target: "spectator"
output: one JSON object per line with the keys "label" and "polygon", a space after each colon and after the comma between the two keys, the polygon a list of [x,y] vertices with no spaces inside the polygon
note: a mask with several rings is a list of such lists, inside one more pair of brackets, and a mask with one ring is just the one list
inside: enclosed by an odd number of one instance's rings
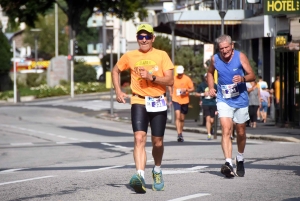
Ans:
{"label": "spectator", "polygon": [[268,92],[266,87],[264,86],[262,86],[262,91],[260,93],[261,106],[260,109],[262,116],[262,122],[265,123],[266,123],[267,119],[267,115],[268,107],[270,107],[270,93]]}
{"label": "spectator", "polygon": [[257,83],[254,81],[250,83],[252,87],[250,87],[246,90],[248,90],[249,102],[249,109],[250,123],[250,127],[255,128],[256,128],[257,120],[257,111],[260,105],[260,91],[258,87],[257,88]]}

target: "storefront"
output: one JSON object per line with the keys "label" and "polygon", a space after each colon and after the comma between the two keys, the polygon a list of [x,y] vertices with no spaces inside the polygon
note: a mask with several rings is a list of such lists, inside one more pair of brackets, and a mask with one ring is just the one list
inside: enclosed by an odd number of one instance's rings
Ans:
{"label": "storefront", "polygon": [[277,93],[276,89],[274,94],[279,93],[279,104],[274,103],[275,107],[275,115],[276,125],[280,126],[293,127],[300,127],[300,95],[299,91],[300,87],[300,51],[293,51],[283,48],[279,48],[276,52],[276,58],[278,58],[277,66],[276,70],[276,74],[279,75],[279,82],[278,84],[279,88]]}

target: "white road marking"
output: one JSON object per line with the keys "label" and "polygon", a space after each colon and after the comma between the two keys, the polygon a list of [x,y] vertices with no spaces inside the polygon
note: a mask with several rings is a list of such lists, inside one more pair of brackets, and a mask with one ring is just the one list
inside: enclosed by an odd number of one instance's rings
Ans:
{"label": "white road marking", "polygon": [[68,138],[75,141],[78,141],[78,139],[76,138]]}
{"label": "white road marking", "polygon": [[121,145],[116,145],[108,143],[102,143],[100,144],[113,147],[125,149],[130,149],[128,147],[120,146]]}
{"label": "white road marking", "polygon": [[32,143],[10,143],[10,145],[15,146],[29,146],[34,144]]}
{"label": "white road marking", "polygon": [[[101,168],[88,170],[80,171],[78,171],[82,173],[89,172],[100,171],[105,170],[117,168],[122,167],[129,165],[135,165],[135,163],[130,163],[130,164],[118,166],[113,166]],[[154,161],[152,160],[148,160],[147,163]]]}
{"label": "white road marking", "polygon": [[117,168],[126,166],[124,165],[120,166],[113,166],[101,168],[89,170],[79,171],[83,173],[88,172],[99,171],[104,170]]}
{"label": "white road marking", "polygon": [[25,169],[29,169],[27,168],[20,168],[16,169],[11,169],[0,171],[0,174],[4,173],[3,174],[7,173],[11,173],[17,171],[24,170]]}
{"label": "white road marking", "polygon": [[295,144],[295,142],[278,142],[276,143],[283,144]]}
{"label": "white road marking", "polygon": [[56,144],[70,144],[75,142],[66,142],[60,141],[62,142],[56,142]]}
{"label": "white road marking", "polygon": [[248,143],[259,144],[263,144],[264,142],[259,141],[255,141],[249,140],[247,139],[246,143],[250,144]]}
{"label": "white road marking", "polygon": [[[92,142],[87,140],[82,140],[75,138],[73,138],[69,137],[71,138],[62,135],[58,135],[51,133],[49,133],[41,131],[29,129],[20,127],[12,126],[13,125],[0,124],[0,126],[6,127],[13,128],[25,131],[27,131],[37,134],[41,134],[46,135],[44,134],[48,135],[61,138],[65,139],[74,140],[72,141],[77,141]],[[11,143],[11,145],[17,146],[24,145],[32,145],[32,143]]]}
{"label": "white road marking", "polygon": [[29,181],[41,179],[51,178],[52,177],[56,177],[52,175],[49,176],[39,177],[27,179],[14,181],[8,182],[0,183],[0,186],[10,184],[19,183]]}
{"label": "white road marking", "polygon": [[200,194],[195,194],[191,195],[178,198],[170,200],[167,201],[183,201],[196,198],[210,195],[211,194],[203,193],[198,193]]}
{"label": "white road marking", "polygon": [[[79,141],[88,142],[93,142],[90,140],[81,140]],[[72,139],[71,137],[70,139]],[[76,140],[78,140],[77,138]]]}
{"label": "white road marking", "polygon": [[192,173],[199,172],[200,169],[203,169],[209,166],[195,166],[197,167],[183,169],[177,170],[162,170],[162,172],[164,175],[171,174],[181,174]]}

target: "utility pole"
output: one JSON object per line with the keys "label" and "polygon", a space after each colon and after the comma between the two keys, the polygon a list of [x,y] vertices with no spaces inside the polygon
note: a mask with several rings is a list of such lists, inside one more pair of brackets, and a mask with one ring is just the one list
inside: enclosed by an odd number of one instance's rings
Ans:
{"label": "utility pole", "polygon": [[110,67],[111,77],[110,81],[111,79],[110,88],[110,114],[112,118],[114,113],[113,108],[113,93],[112,80],[112,76],[113,60],[113,54],[112,49],[113,39],[112,42],[110,46]]}
{"label": "utility pole", "polygon": [[72,39],[70,39],[70,53],[71,57],[70,66],[70,78],[71,82],[70,85],[71,83],[70,87],[71,93],[70,91],[71,97],[72,98],[74,98],[74,40]]}
{"label": "utility pole", "polygon": [[103,57],[106,55],[107,43],[106,23],[106,14],[103,13],[102,24],[102,33],[103,41],[102,45],[103,49]]}
{"label": "utility pole", "polygon": [[16,76],[17,78],[16,73],[17,75],[16,68],[16,53],[15,48],[16,50],[15,40],[13,40],[13,62],[14,78],[14,103],[17,103],[18,101],[17,94],[18,96],[17,91],[17,81]]}
{"label": "utility pole", "polygon": [[40,29],[32,29],[29,31],[34,32],[35,48],[35,68],[37,74],[38,60],[38,33],[42,30]]}
{"label": "utility pole", "polygon": [[224,35],[224,18],[226,14],[227,10],[225,9],[224,0],[221,0],[221,5],[219,5],[219,14],[221,18],[221,35]]}
{"label": "utility pole", "polygon": [[56,2],[55,4],[55,57],[59,56],[58,55],[58,6]]}

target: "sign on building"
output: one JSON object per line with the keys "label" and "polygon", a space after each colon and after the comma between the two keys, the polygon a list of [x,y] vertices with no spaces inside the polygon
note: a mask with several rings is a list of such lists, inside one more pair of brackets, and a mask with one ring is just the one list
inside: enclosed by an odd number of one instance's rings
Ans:
{"label": "sign on building", "polygon": [[264,14],[266,15],[285,14],[300,14],[300,0],[264,0]]}
{"label": "sign on building", "polygon": [[69,67],[67,58],[64,56],[57,56],[59,57],[52,58],[50,62],[50,65],[47,70],[47,82],[48,86],[53,87],[57,85],[59,85],[61,80],[69,81],[70,79]]}
{"label": "sign on building", "polygon": [[278,47],[285,46],[287,43],[287,36],[276,36],[275,42],[275,46]]}
{"label": "sign on building", "polygon": [[203,60],[203,64],[205,68],[208,68],[208,66],[210,62],[211,57],[214,53],[214,45],[212,44],[204,44],[204,53]]}

